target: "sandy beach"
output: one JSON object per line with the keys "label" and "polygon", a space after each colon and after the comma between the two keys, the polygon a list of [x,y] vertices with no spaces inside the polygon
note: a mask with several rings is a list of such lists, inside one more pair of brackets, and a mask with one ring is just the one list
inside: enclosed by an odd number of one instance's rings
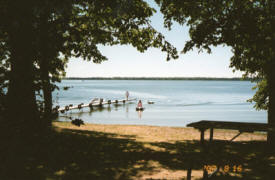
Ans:
{"label": "sandy beach", "polygon": [[[127,173],[127,178],[132,179],[181,179],[186,177],[188,166],[192,166],[192,179],[200,179],[203,173],[202,169],[204,162],[198,157],[202,150],[199,143],[200,134],[198,130],[191,128],[166,127],[154,126],[128,125],[112,125],[90,124],[86,124],[80,127],[75,126],[68,122],[54,122],[53,124],[56,129],[56,131],[61,132],[68,130],[72,130],[72,133],[88,136],[94,136],[95,133],[99,135],[105,134],[107,138],[112,138],[114,141],[121,140],[128,142],[125,148],[117,155],[121,156],[121,161],[128,161],[134,158],[135,162],[130,165],[127,169],[128,170],[122,169],[116,173],[114,178],[123,178]],[[215,165],[215,163],[219,163],[219,157],[225,159],[232,158],[237,153],[234,151],[238,151],[238,158],[230,162],[232,166],[237,165],[243,166],[242,172],[249,171],[250,165],[244,162],[246,157],[250,157],[251,146],[256,147],[257,143],[261,143],[266,140],[266,134],[260,133],[245,133],[239,136],[231,145],[225,144],[224,140],[228,140],[235,136],[238,132],[229,130],[214,130],[214,138],[217,145],[213,150],[208,153],[215,154],[214,160],[208,154],[207,156],[210,161],[209,165]],[[233,177],[242,177],[241,173],[233,173]],[[133,153],[133,156],[138,156],[138,158],[134,157],[128,157],[129,153]],[[206,139],[209,138],[209,131],[206,131]],[[221,151],[219,148],[224,146],[228,146]],[[243,144],[247,144],[247,148],[243,148]],[[240,159],[242,155],[244,159]],[[62,176],[62,171],[60,173]]]}
{"label": "sandy beach", "polygon": [[[112,133],[116,134],[116,138],[120,138],[124,136],[131,136],[138,142],[165,142],[174,143],[178,141],[195,140],[200,141],[200,132],[193,128],[171,127],[156,126],[130,125],[114,125],[92,124],[86,124],[79,127],[75,126],[68,122],[53,122],[54,126],[63,129],[70,129],[92,131],[100,132],[105,133]],[[239,131],[232,130],[228,130],[214,129],[214,139],[219,140],[229,140],[236,135]],[[262,133],[243,133],[234,141],[245,141],[256,140],[254,141],[262,140],[266,140],[266,135]],[[209,129],[205,133],[205,139],[209,138]]]}

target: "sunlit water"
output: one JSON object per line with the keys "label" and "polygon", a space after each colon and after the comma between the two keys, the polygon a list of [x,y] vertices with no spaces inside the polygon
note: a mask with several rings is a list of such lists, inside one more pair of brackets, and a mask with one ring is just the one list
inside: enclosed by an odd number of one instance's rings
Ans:
{"label": "sunlit water", "polygon": [[[76,118],[80,118],[88,123],[111,124],[130,124],[147,125],[170,126],[185,126],[189,123],[204,120],[237,121],[244,122],[267,122],[267,115],[266,111],[257,111],[253,108],[253,104],[247,102],[247,99],[251,98],[255,92],[250,89],[255,85],[248,81],[226,81],[172,80],[81,80],[64,80],[59,85],[61,90],[54,92],[55,103],[62,107],[69,104],[89,103],[94,97],[114,100],[117,99],[124,99],[126,90],[130,92],[130,98],[134,98],[141,99],[145,108],[142,113],[138,113],[135,109],[137,102],[118,106],[112,105],[110,106],[106,105],[101,109],[95,109],[91,112],[88,107],[80,111],[78,110],[69,111],[65,114],[61,114],[58,120],[65,121],[69,120],[62,116],[70,116]],[[66,91],[62,89],[66,86],[73,87]],[[147,104],[148,100],[156,102],[154,104]]]}

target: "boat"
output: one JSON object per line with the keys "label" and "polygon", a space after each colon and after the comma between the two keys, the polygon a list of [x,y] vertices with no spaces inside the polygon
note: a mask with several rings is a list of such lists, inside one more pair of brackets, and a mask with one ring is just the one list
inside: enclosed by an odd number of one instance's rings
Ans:
{"label": "boat", "polygon": [[136,107],[136,111],[142,111],[146,108],[143,107]]}
{"label": "boat", "polygon": [[150,104],[154,104],[154,102],[153,101],[149,101],[146,103]]}

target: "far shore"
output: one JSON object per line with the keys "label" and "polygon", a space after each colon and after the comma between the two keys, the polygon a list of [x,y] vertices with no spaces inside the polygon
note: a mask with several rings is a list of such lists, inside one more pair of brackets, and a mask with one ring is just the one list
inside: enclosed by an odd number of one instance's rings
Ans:
{"label": "far shore", "polygon": [[[129,142],[129,148],[126,148],[121,154],[122,161],[132,161],[131,159],[136,157],[128,157],[128,153],[133,153],[141,160],[129,167],[134,173],[127,178],[132,179],[179,179],[186,178],[187,171],[185,167],[192,163],[195,161],[201,161],[198,157],[201,151],[199,147],[200,134],[198,130],[192,128],[182,127],[166,127],[158,126],[136,125],[117,125],[95,124],[86,124],[79,127],[73,125],[69,122],[52,122],[57,132],[70,131],[76,134],[81,134],[90,137],[91,135],[96,136],[106,135],[113,140],[107,143],[114,141],[121,140]],[[244,154],[248,153],[250,159],[249,151],[253,151],[258,148],[257,142],[261,143],[266,141],[266,134],[255,132],[257,133],[245,133],[239,136],[231,145],[237,144],[237,150],[241,150],[238,147],[251,142],[257,143],[255,144],[248,145],[247,149],[242,149],[240,158],[245,158]],[[236,135],[239,131],[229,130],[214,130],[214,140],[229,140]],[[222,152],[217,143],[217,153],[214,158],[218,162],[225,159],[229,155],[233,157],[237,155],[232,151],[233,155],[229,151]],[[192,179],[201,179],[203,172],[199,165],[196,165],[196,168],[192,172]],[[143,148],[136,149],[131,146],[133,143],[140,144]],[[209,131],[206,131],[205,139],[209,139]],[[148,156],[148,154],[160,154],[157,156]],[[123,177],[122,173],[116,177]],[[225,145],[221,144],[221,148]],[[100,147],[96,147],[96,149],[100,149]],[[241,174],[237,174],[239,177]]]}
{"label": "far shore", "polygon": [[251,78],[233,77],[229,78],[231,77],[66,77],[62,79],[65,80],[204,80],[225,81],[249,81],[253,80]]}

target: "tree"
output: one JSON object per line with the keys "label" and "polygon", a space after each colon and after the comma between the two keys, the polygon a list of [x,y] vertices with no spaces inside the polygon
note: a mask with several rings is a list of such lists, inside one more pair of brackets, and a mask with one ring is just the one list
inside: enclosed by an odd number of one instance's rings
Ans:
{"label": "tree", "polygon": [[[161,47],[163,43],[162,51],[169,51],[169,59],[171,55],[175,58],[177,57],[175,49],[170,44],[165,41],[163,36],[155,31],[150,25],[148,20],[136,19],[132,16],[139,13],[140,18],[146,18],[154,11],[145,5],[147,4],[140,1],[136,1],[148,9],[141,13],[141,9],[136,9],[136,3],[124,1],[104,1],[106,2],[96,1],[91,5],[84,1],[80,4],[73,6],[71,16],[61,16],[55,20],[60,22],[60,18],[68,20],[69,18],[69,26],[60,28],[58,23],[50,23],[49,15],[50,9],[44,6],[41,17],[39,29],[41,33],[41,37],[39,43],[41,46],[39,49],[40,56],[39,57],[40,61],[39,65],[41,72],[41,79],[44,79],[42,85],[43,93],[45,100],[45,113],[47,118],[51,112],[52,103],[51,92],[53,89],[50,84],[48,68],[50,61],[56,60],[59,52],[65,55],[65,61],[67,61],[70,56],[81,56],[88,60],[93,59],[93,62],[98,63],[108,59],[100,53],[97,48],[97,44],[106,44],[110,45],[119,44],[133,44],[141,53],[149,47]],[[56,29],[58,29],[62,34],[56,34]],[[129,9],[132,9],[132,14],[129,15]],[[126,4],[122,5],[116,3],[121,3],[122,2]],[[115,12],[111,9],[115,7]],[[48,55],[52,53],[52,58]],[[60,59],[54,62],[60,62]],[[59,69],[65,66],[63,64]],[[143,23],[144,27],[140,28]],[[60,41],[63,43],[55,43]],[[60,72],[64,72],[63,68]],[[51,70],[51,76],[53,73]]]}
{"label": "tree", "polygon": [[[248,76],[259,79],[257,86],[258,90],[255,95],[251,100],[256,100],[256,108],[267,108],[268,112],[268,122],[270,129],[275,128],[275,46],[275,1],[271,0],[245,0],[241,1],[231,0],[222,0],[218,1],[214,0],[205,1],[201,0],[195,1],[171,0],[155,0],[160,7],[165,19],[164,26],[170,29],[174,20],[181,25],[187,24],[190,28],[189,32],[191,40],[187,41],[182,52],[185,53],[191,50],[195,47],[201,51],[206,49],[210,54],[212,46],[223,45],[231,46],[233,54],[230,66],[237,70],[244,71],[246,77]],[[275,133],[273,129],[268,132],[268,142],[275,143]]]}
{"label": "tree", "polygon": [[[7,118],[12,126],[18,127],[18,132],[22,131],[27,132],[37,128],[41,125],[36,99],[35,92],[38,91],[37,86],[43,88],[45,99],[51,99],[49,92],[53,90],[50,85],[54,79],[58,80],[60,73],[64,70],[64,66],[67,60],[71,57],[82,57],[86,60],[93,60],[96,64],[108,59],[98,50],[97,45],[131,44],[142,53],[150,47],[161,48],[161,50],[167,52],[167,59],[173,58],[177,58],[177,51],[171,44],[166,41],[163,36],[150,26],[149,18],[156,11],[148,6],[148,4],[141,0],[116,0],[112,1],[106,0],[65,0],[53,1],[47,0],[39,1],[29,0],[23,1],[17,0],[11,1],[5,0],[1,0],[0,23],[0,38],[2,45],[1,49],[8,55],[7,59],[10,65],[10,72],[8,77],[7,110]],[[47,108],[51,106],[51,102],[48,102]]]}
{"label": "tree", "polygon": [[[17,124],[20,124],[27,133],[30,128],[25,122],[27,121],[31,124],[36,120],[38,115],[36,102],[35,98],[34,81],[33,83],[34,75],[34,69],[33,60],[35,55],[33,49],[34,35],[34,30],[32,22],[33,18],[32,13],[32,6],[31,2],[26,1],[22,2],[17,1],[8,2],[10,1],[1,1],[1,24],[1,34],[5,35],[5,38],[1,37],[0,39],[7,40],[3,42],[5,47],[5,51],[9,52],[5,54],[9,54],[8,60],[10,64],[10,68],[8,88],[7,97],[7,112],[9,115],[9,119],[5,123],[1,123],[5,126],[9,126],[14,127],[14,134],[21,132],[21,128],[18,128]],[[17,119],[17,121],[12,121],[12,119]],[[13,10],[16,9],[16,12]]]}
{"label": "tree", "polygon": [[[45,2],[41,4],[42,7],[38,16],[38,24],[37,28],[38,30],[36,46],[37,56],[36,62],[37,66],[37,75],[36,79],[37,83],[37,92],[39,93],[41,89],[43,93],[43,107],[41,108],[43,121],[45,126],[51,126],[52,106],[52,91],[57,87],[54,83],[57,81],[60,81],[60,76],[64,75],[65,69],[65,65],[67,60],[63,58],[59,55],[60,50],[62,50],[65,40],[59,30],[61,25],[56,23],[61,21],[69,23],[69,15],[61,17],[58,20],[52,21],[51,16],[52,11],[51,8],[54,7],[57,9],[54,11],[60,11],[55,4],[45,3]],[[58,15],[58,12],[54,13]]]}

